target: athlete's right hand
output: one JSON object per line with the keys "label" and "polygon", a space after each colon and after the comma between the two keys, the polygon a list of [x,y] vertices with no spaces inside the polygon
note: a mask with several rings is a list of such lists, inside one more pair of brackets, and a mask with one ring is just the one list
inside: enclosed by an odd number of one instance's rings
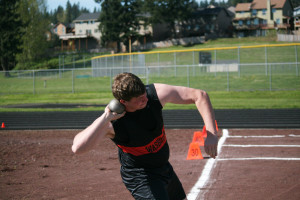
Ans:
{"label": "athlete's right hand", "polygon": [[126,112],[125,110],[123,113],[119,114],[115,112],[113,112],[108,108],[108,104],[105,109],[105,114],[106,114],[108,119],[111,121],[116,120],[124,116]]}

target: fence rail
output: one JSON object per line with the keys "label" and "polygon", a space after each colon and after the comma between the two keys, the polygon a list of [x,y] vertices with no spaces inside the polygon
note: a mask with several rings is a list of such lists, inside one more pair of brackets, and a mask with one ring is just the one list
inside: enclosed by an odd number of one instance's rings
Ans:
{"label": "fence rail", "polygon": [[199,65],[180,65],[158,66],[137,67],[133,68],[127,67],[118,67],[103,69],[99,69],[101,74],[105,74],[108,76],[97,76],[98,72],[91,68],[77,69],[53,70],[9,71],[9,77],[4,77],[4,71],[0,79],[0,94],[15,94],[19,93],[26,94],[61,93],[96,92],[105,91],[110,91],[113,78],[116,74],[123,72],[132,72],[139,76],[145,84],[156,82],[168,84],[178,85],[203,89],[207,91],[243,91],[266,90],[272,91],[277,90],[300,90],[300,84],[299,71],[298,67],[300,63],[267,63],[252,63],[250,64],[221,64]]}
{"label": "fence rail", "polygon": [[300,54],[299,47],[300,43],[294,43],[290,44],[268,45],[195,49],[172,51],[150,52],[142,52],[127,54],[116,54],[93,57],[91,63],[91,67],[79,68],[74,64],[69,68],[65,67],[65,61],[64,57],[60,58],[62,65],[59,69],[53,70],[33,70],[0,72],[0,94],[14,94],[18,93],[29,94],[80,92],[91,92],[110,91],[113,77],[117,74],[123,72],[131,72],[136,74],[142,78],[145,83],[150,83],[157,82],[192,87],[202,89],[209,91],[231,91],[276,90],[300,90],[299,67],[299,62]]}

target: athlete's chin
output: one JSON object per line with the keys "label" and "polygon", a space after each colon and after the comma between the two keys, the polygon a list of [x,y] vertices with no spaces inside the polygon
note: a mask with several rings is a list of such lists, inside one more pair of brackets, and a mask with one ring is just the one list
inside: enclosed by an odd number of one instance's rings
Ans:
{"label": "athlete's chin", "polygon": [[147,103],[146,104],[142,104],[139,109],[144,109],[146,107]]}

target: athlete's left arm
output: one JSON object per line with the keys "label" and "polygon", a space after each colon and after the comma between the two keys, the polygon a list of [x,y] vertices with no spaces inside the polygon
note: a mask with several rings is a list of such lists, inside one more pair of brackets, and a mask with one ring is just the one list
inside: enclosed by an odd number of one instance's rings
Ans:
{"label": "athlete's left arm", "polygon": [[162,106],[163,106],[167,103],[182,104],[195,104],[204,121],[207,131],[207,138],[205,141],[205,150],[207,154],[214,158],[217,156],[217,147],[218,141],[216,128],[215,123],[215,118],[214,113],[210,99],[208,95],[205,91],[198,89],[190,88],[186,87],[169,85],[163,84],[154,84],[157,92],[158,97]]}

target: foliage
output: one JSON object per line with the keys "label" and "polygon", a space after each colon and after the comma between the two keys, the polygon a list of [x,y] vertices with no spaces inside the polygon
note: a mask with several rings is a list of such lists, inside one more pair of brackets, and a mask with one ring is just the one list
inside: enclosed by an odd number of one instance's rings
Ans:
{"label": "foliage", "polygon": [[[0,11],[1,15],[0,22],[0,62],[2,70],[5,71],[11,70],[15,66],[16,60],[16,54],[22,50],[19,48],[20,42],[20,38],[22,34],[21,30],[22,24],[19,13],[17,11],[19,3],[19,0],[0,0]],[[5,76],[9,76],[9,72],[5,72]]]}
{"label": "foliage", "polygon": [[171,31],[172,32],[172,36],[173,38],[177,38],[176,29],[175,25],[180,23],[188,19],[195,8],[195,1],[191,0],[145,0],[144,9],[145,11],[150,13],[151,17],[149,19],[151,23],[166,23]]}
{"label": "foliage", "polygon": [[44,0],[20,0],[19,12],[21,17],[22,22],[25,26],[21,28],[24,33],[21,39],[22,44],[21,45],[22,51],[17,57],[19,68],[27,69],[31,67],[30,66],[31,62],[34,62],[46,57],[47,54],[48,44],[46,37],[46,33],[48,30],[49,21],[44,17],[45,8],[45,4]]}
{"label": "foliage", "polygon": [[134,40],[138,37],[139,23],[139,18],[136,16],[139,14],[141,2],[140,0],[97,0],[95,1],[101,3],[102,11],[100,15],[100,20],[101,22],[99,28],[102,35],[101,39],[102,45],[107,46],[111,42],[117,42],[118,46],[118,51],[120,51],[119,43],[122,42],[128,47],[129,45],[129,38]]}

